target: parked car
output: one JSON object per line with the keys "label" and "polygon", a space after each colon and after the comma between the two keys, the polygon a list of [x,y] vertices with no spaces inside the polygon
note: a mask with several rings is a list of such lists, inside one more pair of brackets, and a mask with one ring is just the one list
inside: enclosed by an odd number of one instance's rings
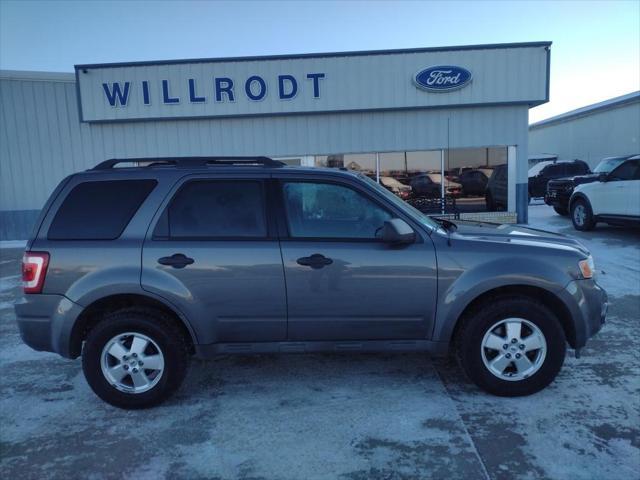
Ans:
{"label": "parked car", "polygon": [[477,168],[479,169],[468,170],[461,173],[457,182],[462,186],[462,195],[484,195],[485,193],[488,182],[493,170],[492,168]]}
{"label": "parked car", "polygon": [[458,182],[459,178],[462,173],[467,171],[474,170],[474,167],[469,166],[466,166],[462,167],[456,167],[452,168],[445,172],[445,175],[447,179],[454,182]]}
{"label": "parked car", "polygon": [[570,207],[571,217],[574,227],[578,230],[592,230],[598,222],[603,222],[613,225],[640,225],[640,155],[636,155],[623,161],[609,173],[604,172],[598,173],[598,181],[579,185],[575,189],[570,199]]}
{"label": "parked car", "polygon": [[582,184],[597,181],[600,173],[608,173],[625,160],[631,157],[631,154],[626,156],[609,157],[601,160],[592,173],[567,177],[551,180],[547,183],[547,191],[544,198],[545,203],[553,207],[556,212],[560,215],[568,215],[569,211],[569,200],[576,186]]}
{"label": "parked car", "polygon": [[485,196],[486,207],[488,211],[494,211],[508,208],[508,169],[506,164],[505,164],[495,166],[486,187]]}
{"label": "parked car", "polygon": [[91,170],[66,177],[52,193],[27,244],[22,267],[24,297],[14,305],[22,340],[34,349],[55,352],[67,358],[82,356],[83,373],[94,392],[105,401],[121,408],[146,408],[164,400],[183,382],[192,354],[205,359],[220,354],[335,351],[426,351],[438,356],[453,351],[467,375],[480,387],[496,395],[515,396],[532,394],[552,382],[563,364],[567,343],[578,352],[604,324],[608,298],[594,278],[594,261],[588,250],[573,238],[523,227],[440,220],[436,223],[363,174],[349,171],[290,167],[266,157],[214,158],[159,159],[145,167],[116,167],[136,160],[107,160]]}
{"label": "parked car", "polygon": [[[422,173],[412,177],[410,181],[411,187],[415,197],[439,198],[441,195],[442,174],[438,173]],[[462,190],[462,186],[455,182],[445,179],[445,195],[456,196],[460,194]]]}
{"label": "parked car", "polygon": [[580,160],[573,160],[569,161],[560,161],[549,163],[545,162],[541,162],[537,164],[529,170],[528,187],[530,198],[535,198],[544,197],[547,190],[547,184],[549,180],[564,177],[578,175],[583,175],[591,173],[587,163]]}
{"label": "parked car", "polygon": [[405,200],[411,197],[412,187],[404,184],[392,177],[382,176],[379,177],[381,185],[399,197]]}

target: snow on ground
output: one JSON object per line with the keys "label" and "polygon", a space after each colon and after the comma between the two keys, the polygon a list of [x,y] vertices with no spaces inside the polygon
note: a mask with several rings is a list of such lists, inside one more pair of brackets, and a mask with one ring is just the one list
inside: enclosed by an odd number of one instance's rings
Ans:
{"label": "snow on ground", "polygon": [[129,412],[112,408],[96,398],[85,383],[79,361],[65,360],[53,354],[31,351],[19,338],[11,305],[19,295],[20,248],[0,250],[0,478],[134,478],[138,480],[165,478],[278,479],[407,479],[411,478],[484,479],[638,479],[640,470],[640,232],[603,226],[592,232],[575,232],[567,218],[558,216],[548,207],[535,205],[530,208],[530,225],[578,237],[594,254],[601,284],[608,290],[612,306],[604,330],[590,341],[579,360],[568,355],[558,379],[544,391],[526,398],[500,398],[487,395],[468,383],[454,364],[446,360],[431,361],[421,354],[349,355],[229,356],[210,361],[194,361],[184,387],[167,403],[155,409]]}

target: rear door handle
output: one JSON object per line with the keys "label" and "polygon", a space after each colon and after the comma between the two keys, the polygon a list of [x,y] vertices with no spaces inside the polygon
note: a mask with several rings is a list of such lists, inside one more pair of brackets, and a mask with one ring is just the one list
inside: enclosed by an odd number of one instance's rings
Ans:
{"label": "rear door handle", "polygon": [[333,263],[332,259],[328,258],[321,254],[313,254],[308,257],[302,257],[296,260],[298,264],[304,266],[308,266],[314,269],[319,269],[324,267]]}
{"label": "rear door handle", "polygon": [[173,255],[166,257],[162,257],[158,259],[158,263],[164,265],[170,266],[174,268],[184,268],[185,266],[193,264],[194,260],[180,253],[177,253]]}

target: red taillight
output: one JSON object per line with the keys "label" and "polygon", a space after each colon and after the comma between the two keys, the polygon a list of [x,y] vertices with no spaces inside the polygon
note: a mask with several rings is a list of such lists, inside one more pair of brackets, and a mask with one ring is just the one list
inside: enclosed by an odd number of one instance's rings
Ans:
{"label": "red taillight", "polygon": [[45,278],[49,261],[49,254],[45,252],[25,252],[23,256],[22,265],[22,273],[23,289],[24,293],[32,294],[33,293],[41,293]]}

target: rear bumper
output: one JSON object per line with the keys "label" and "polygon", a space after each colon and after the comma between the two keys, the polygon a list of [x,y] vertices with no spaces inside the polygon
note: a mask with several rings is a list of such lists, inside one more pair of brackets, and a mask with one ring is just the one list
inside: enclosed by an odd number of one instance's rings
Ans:
{"label": "rear bumper", "polygon": [[587,340],[599,332],[605,323],[608,306],[608,298],[606,292],[593,280],[578,280],[570,282],[560,293],[560,296],[569,310],[574,322],[574,338],[569,339],[571,346],[576,349],[580,349],[586,345]]}
{"label": "rear bumper", "polygon": [[60,295],[40,294],[24,295],[15,305],[16,319],[23,342],[35,350],[42,351],[54,352],[71,359],[70,346],[71,332],[77,318],[82,311],[82,307],[76,304],[64,296]]}

